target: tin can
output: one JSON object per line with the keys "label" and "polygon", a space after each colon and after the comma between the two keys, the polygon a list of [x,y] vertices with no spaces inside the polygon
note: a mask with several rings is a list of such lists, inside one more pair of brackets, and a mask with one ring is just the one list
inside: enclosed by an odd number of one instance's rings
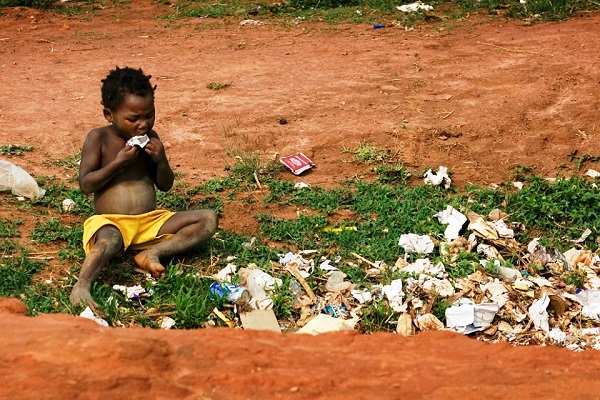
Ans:
{"label": "tin can", "polygon": [[211,295],[217,298],[225,298],[231,302],[248,302],[250,299],[250,295],[249,290],[245,287],[225,282],[213,282],[210,286],[210,291]]}

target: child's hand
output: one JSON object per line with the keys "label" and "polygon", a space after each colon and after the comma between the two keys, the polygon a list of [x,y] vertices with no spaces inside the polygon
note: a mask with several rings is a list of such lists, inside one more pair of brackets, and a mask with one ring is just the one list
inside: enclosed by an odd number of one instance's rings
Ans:
{"label": "child's hand", "polygon": [[136,158],[138,150],[136,146],[125,145],[125,147],[120,150],[115,159],[116,162],[122,167],[126,167],[132,163]]}
{"label": "child's hand", "polygon": [[152,137],[149,141],[144,148],[144,150],[152,159],[156,164],[162,164],[166,159],[166,155],[163,143],[157,138]]}

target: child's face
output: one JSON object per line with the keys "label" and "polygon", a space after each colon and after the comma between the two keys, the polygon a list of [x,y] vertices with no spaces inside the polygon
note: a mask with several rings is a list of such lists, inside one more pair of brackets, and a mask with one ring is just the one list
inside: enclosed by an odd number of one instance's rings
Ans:
{"label": "child's face", "polygon": [[144,97],[131,94],[125,96],[121,104],[114,110],[105,109],[104,112],[105,117],[114,127],[118,135],[126,140],[132,137],[146,134],[150,132],[153,127],[155,120],[155,110],[153,97],[151,95]]}

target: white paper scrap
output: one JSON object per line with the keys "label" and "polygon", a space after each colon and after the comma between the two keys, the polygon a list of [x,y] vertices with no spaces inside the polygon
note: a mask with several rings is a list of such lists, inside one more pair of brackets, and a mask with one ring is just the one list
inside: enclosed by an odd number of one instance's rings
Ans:
{"label": "white paper scrap", "polygon": [[372,297],[372,295],[369,291],[365,290],[352,289],[351,292],[352,296],[361,304],[363,304],[371,301]]}
{"label": "white paper scrap", "polygon": [[439,166],[438,172],[434,173],[430,168],[425,174],[424,181],[425,184],[435,186],[443,185],[444,188],[447,189],[451,186],[451,178],[449,177],[447,167],[443,166]]}
{"label": "white paper scrap", "polygon": [[382,292],[388,300],[388,301],[393,310],[397,312],[402,312],[404,308],[402,303],[403,303],[404,294],[402,290],[402,279],[397,279],[392,281],[389,285],[383,285]]}
{"label": "white paper scrap", "polygon": [[410,233],[412,234],[401,234],[399,241],[399,246],[403,247],[406,253],[410,253],[427,254],[432,253],[434,249],[434,243],[428,235],[419,235]]}
{"label": "white paper scrap", "polygon": [[218,273],[213,276],[217,281],[222,282],[231,282],[231,276],[235,274],[237,270],[237,266],[231,263],[228,263],[225,267],[221,269]]}
{"label": "white paper scrap", "polygon": [[108,322],[103,319],[96,316],[95,315],[89,306],[78,316],[88,319],[89,319],[103,326],[108,326]]}
{"label": "white paper scrap", "polygon": [[[113,289],[121,292],[125,294],[126,298],[129,299],[137,298],[141,295],[146,293],[146,290],[141,285],[137,285],[129,287],[121,285],[113,285]],[[152,293],[148,293],[149,295]]]}
{"label": "white paper scrap", "polygon": [[452,206],[448,205],[445,210],[439,212],[434,215],[438,220],[442,224],[448,224],[445,230],[444,234],[445,238],[451,241],[459,237],[459,233],[463,226],[467,222],[467,217],[454,208]]}
{"label": "white paper scrap", "polygon": [[167,316],[164,316],[159,319],[159,324],[162,329],[168,329],[172,328],[175,324],[175,320]]}
{"label": "white paper scrap", "polygon": [[400,11],[409,13],[410,12],[415,12],[420,10],[429,11],[433,9],[433,7],[425,4],[420,1],[419,1],[412,3],[399,6],[396,8]]}
{"label": "white paper scrap", "polygon": [[540,329],[546,332],[550,331],[549,330],[549,316],[547,310],[550,300],[547,294],[543,293],[540,299],[535,300],[529,308],[528,311],[536,329]]}
{"label": "white paper scrap", "polygon": [[331,260],[327,259],[326,260],[322,262],[319,266],[320,269],[326,271],[333,271],[338,270],[338,268],[334,266],[331,265]]}

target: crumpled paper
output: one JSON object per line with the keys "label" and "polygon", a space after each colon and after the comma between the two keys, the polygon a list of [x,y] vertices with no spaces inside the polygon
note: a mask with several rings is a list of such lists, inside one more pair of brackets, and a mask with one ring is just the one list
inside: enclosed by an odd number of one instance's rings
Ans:
{"label": "crumpled paper", "polygon": [[438,220],[442,224],[448,224],[445,230],[444,234],[445,238],[451,241],[459,237],[460,235],[459,233],[467,221],[467,217],[461,213],[452,206],[448,205],[445,210],[439,212],[434,215]]}
{"label": "crumpled paper", "polygon": [[451,182],[451,178],[449,177],[447,167],[441,165],[436,173],[435,173],[430,169],[425,173],[424,178],[424,183],[428,185],[437,186],[442,185],[446,189],[450,188]]}
{"label": "crumpled paper", "polygon": [[401,234],[399,241],[399,246],[403,247],[406,253],[431,254],[434,250],[434,243],[428,235],[406,234]]}

